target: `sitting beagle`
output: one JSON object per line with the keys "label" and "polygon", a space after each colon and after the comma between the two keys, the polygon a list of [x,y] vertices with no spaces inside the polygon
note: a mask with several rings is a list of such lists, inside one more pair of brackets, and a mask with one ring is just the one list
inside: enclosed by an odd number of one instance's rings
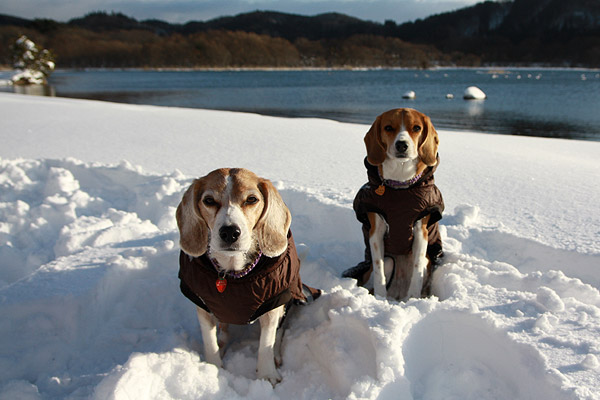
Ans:
{"label": "sitting beagle", "polygon": [[[260,178],[250,171],[243,169],[218,169],[194,181],[184,194],[176,212],[181,244],[179,275],[182,293],[195,304],[202,334],[206,361],[221,368],[222,364],[219,346],[222,350],[227,340],[228,324],[248,324],[258,319],[261,327],[257,367],[257,378],[269,380],[273,385],[281,380],[275,364],[280,362],[279,345],[281,330],[277,330],[288,306],[293,302],[304,303],[319,296],[321,292],[302,284],[299,273],[300,263],[289,227],[291,223],[291,214],[277,191],[269,180]],[[217,324],[220,331],[217,338]]]}
{"label": "sitting beagle", "polygon": [[412,109],[402,108],[388,111],[378,116],[364,139],[367,152],[365,163],[369,180],[357,193],[353,205],[357,218],[361,222],[366,248],[365,261],[345,271],[342,276],[356,278],[360,285],[366,285],[371,277],[375,296],[400,300],[428,295],[432,271],[438,258],[443,254],[438,225],[444,206],[442,195],[435,184],[433,175],[439,163],[438,149],[439,137],[428,116]]}

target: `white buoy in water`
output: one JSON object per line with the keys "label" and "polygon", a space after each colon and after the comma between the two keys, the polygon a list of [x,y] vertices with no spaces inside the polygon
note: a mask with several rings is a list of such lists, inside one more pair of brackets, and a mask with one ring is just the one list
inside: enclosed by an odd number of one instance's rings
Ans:
{"label": "white buoy in water", "polygon": [[402,98],[407,99],[414,99],[416,98],[416,94],[415,92],[411,90],[412,91],[408,91],[403,94]]}
{"label": "white buoy in water", "polygon": [[482,90],[475,86],[470,86],[465,90],[463,98],[466,100],[481,100],[486,99],[486,95]]}
{"label": "white buoy in water", "polygon": [[446,99],[453,99],[454,97],[454,95],[449,93],[450,94],[446,94]]}

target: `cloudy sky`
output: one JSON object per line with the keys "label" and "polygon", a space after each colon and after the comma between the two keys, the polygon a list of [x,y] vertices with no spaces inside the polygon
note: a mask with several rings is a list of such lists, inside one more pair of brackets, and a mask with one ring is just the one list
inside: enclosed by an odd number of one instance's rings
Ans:
{"label": "cloudy sky", "polygon": [[381,22],[389,19],[400,23],[475,4],[484,0],[302,0],[107,0],[1,0],[0,13],[27,18],[48,18],[65,22],[72,18],[79,17],[93,11],[121,12],[139,20],[154,18],[174,23],[184,23],[192,20],[203,21],[226,15],[231,15],[258,10],[269,10],[307,15],[314,15],[326,12],[339,12],[366,20]]}

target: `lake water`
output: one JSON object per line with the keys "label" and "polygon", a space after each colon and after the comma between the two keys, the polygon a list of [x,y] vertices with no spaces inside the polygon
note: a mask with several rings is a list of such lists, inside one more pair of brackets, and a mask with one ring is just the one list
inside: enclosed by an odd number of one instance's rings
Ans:
{"label": "lake water", "polygon": [[[353,70],[283,71],[167,71],[123,70],[57,71],[51,77],[51,92],[57,96],[101,100],[126,103],[239,111],[289,117],[315,117],[370,124],[378,114],[391,108],[402,107],[416,108],[430,116],[435,126],[439,128],[476,131],[503,134],[554,137],[600,141],[600,70],[546,69],[440,69],[436,70]],[[462,97],[465,89],[472,85],[480,87],[488,96],[485,101],[465,101]],[[410,89],[417,94],[414,100],[403,99],[402,95]],[[452,94],[454,98],[448,99],[447,94]]]}

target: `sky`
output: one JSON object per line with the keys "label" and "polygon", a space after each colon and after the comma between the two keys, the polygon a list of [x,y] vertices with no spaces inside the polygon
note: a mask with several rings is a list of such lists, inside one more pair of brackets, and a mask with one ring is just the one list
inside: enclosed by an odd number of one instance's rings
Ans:
{"label": "sky", "polygon": [[327,12],[338,12],[366,20],[381,22],[391,20],[400,23],[426,17],[430,15],[453,10],[475,4],[484,0],[308,0],[111,0],[107,1],[99,0],[3,0],[0,6],[0,13],[29,19],[38,18],[48,18],[63,22],[82,16],[92,11],[120,12],[139,20],[150,19],[158,19],[173,23],[183,23],[191,21],[206,21],[217,17],[232,15],[259,10],[266,10],[307,15],[315,15]]}

